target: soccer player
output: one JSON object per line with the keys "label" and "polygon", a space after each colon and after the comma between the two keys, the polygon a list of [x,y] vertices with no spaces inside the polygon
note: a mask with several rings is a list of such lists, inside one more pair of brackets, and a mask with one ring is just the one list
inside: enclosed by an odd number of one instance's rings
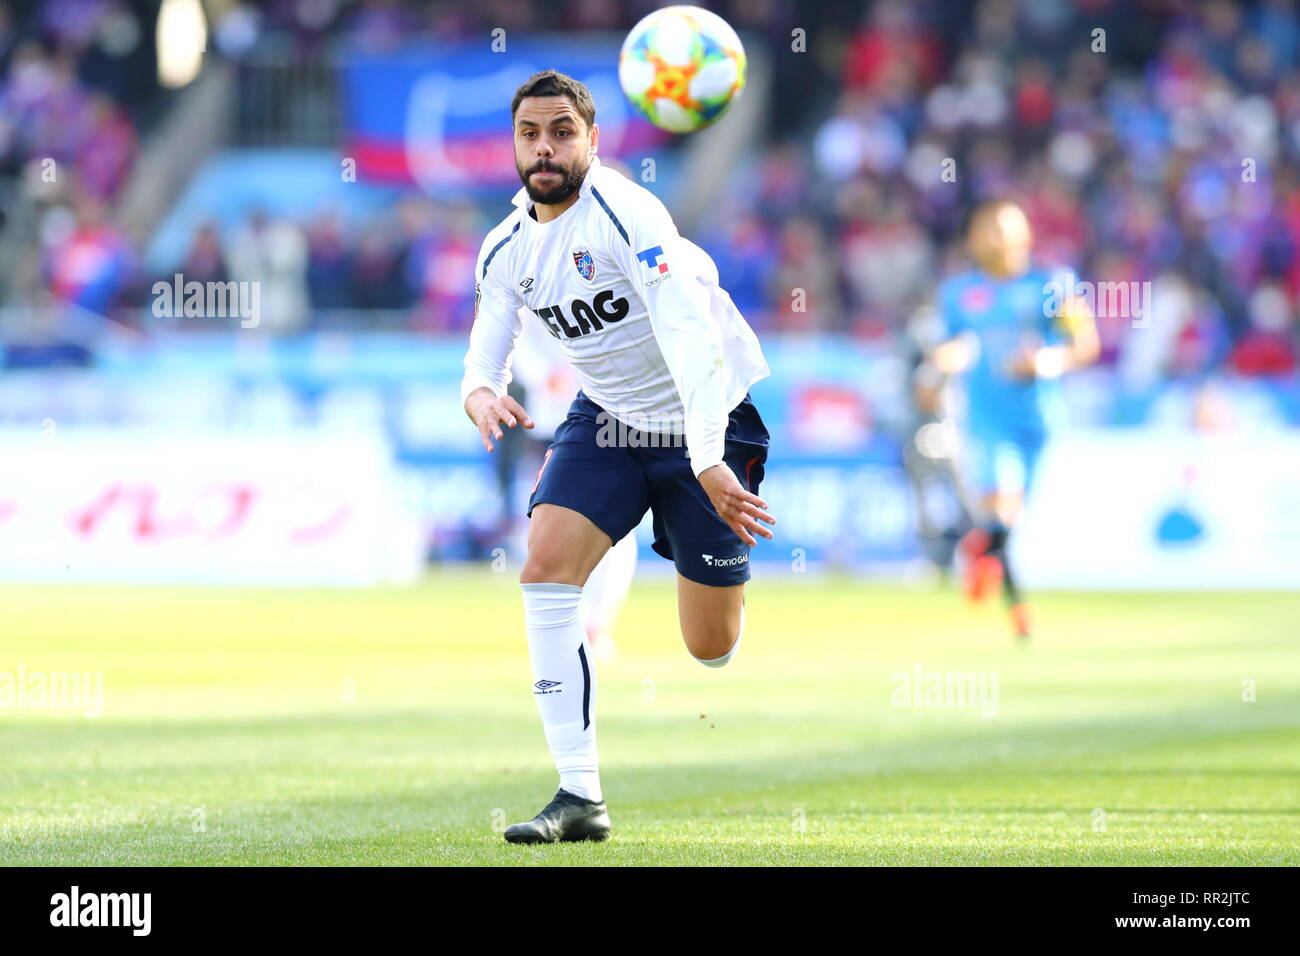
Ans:
{"label": "soccer player", "polygon": [[507,827],[506,841],[524,843],[605,839],[611,825],[599,781],[595,727],[595,676],[578,607],[585,582],[605,553],[653,511],[654,551],[676,564],[680,630],[690,654],[709,667],[725,665],[742,639],[749,551],[776,521],[755,492],[763,476],[769,436],[747,390],[769,372],[756,337],[718,283],[716,267],[703,251],[680,236],[665,208],[652,193],[599,163],[594,104],[585,85],[551,69],[531,76],[517,91],[511,105],[516,167],[524,186],[514,198],[515,210],[485,238],[476,267],[476,305],[462,388],[464,407],[490,453],[505,427],[533,427],[527,411],[505,394],[522,305],[561,343],[582,385],[542,464],[529,504],[528,554],[520,577],[536,704],[560,778],[558,793],[532,820]]}
{"label": "soccer player", "polygon": [[917,518],[917,532],[928,560],[945,581],[952,568],[958,543],[973,525],[965,480],[960,467],[960,442],[956,427],[956,400],[953,378],[938,371],[930,357],[935,345],[948,337],[946,324],[936,308],[925,306],[913,313],[902,333],[903,350],[909,371],[907,384],[912,415],[906,431],[907,438],[903,453],[903,465],[912,489]]}
{"label": "soccer player", "polygon": [[1095,362],[1100,348],[1092,314],[1082,297],[1062,294],[1073,287],[1064,274],[1036,267],[1031,261],[1032,233],[1026,214],[1014,201],[994,200],[977,206],[970,216],[966,243],[977,268],[947,279],[938,290],[939,307],[946,323],[947,338],[933,350],[932,362],[945,374],[967,373],[967,416],[965,444],[983,522],[962,542],[967,558],[967,591],[974,599],[984,596],[1000,575],[1017,637],[1026,639],[1030,633],[1029,614],[1008,559],[1007,538],[1020,514],[1048,433],[1064,416],[1058,381],[1062,374]]}

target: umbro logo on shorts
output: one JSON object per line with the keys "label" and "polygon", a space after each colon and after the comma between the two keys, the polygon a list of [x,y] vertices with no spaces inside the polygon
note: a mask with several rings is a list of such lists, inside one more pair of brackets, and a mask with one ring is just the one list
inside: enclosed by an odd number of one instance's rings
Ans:
{"label": "umbro logo on shorts", "polygon": [[552,681],[543,679],[535,682],[534,687],[541,692],[547,692],[551,688],[559,686],[562,682]]}
{"label": "umbro logo on shorts", "polygon": [[747,553],[731,557],[714,557],[713,555],[703,554],[701,556],[705,563],[711,567],[726,567],[739,565],[748,562],[749,556]]}

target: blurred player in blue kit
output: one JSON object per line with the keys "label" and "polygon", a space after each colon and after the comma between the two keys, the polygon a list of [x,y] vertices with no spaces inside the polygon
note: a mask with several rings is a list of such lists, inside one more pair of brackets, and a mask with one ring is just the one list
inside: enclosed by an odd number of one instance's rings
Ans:
{"label": "blurred player in blue kit", "polygon": [[964,449],[978,526],[961,543],[966,560],[966,590],[973,599],[983,599],[1001,580],[1017,638],[1030,635],[1029,613],[1008,558],[1007,538],[1020,515],[1047,437],[1065,418],[1059,383],[1061,375],[1095,362],[1100,350],[1093,315],[1083,298],[1061,292],[1075,288],[1067,271],[1040,268],[1031,261],[1033,234],[1025,212],[1014,202],[1002,199],[982,203],[971,212],[966,239],[975,268],[948,278],[938,289],[938,303],[947,336],[932,352],[931,361],[945,375],[965,375],[967,402]]}

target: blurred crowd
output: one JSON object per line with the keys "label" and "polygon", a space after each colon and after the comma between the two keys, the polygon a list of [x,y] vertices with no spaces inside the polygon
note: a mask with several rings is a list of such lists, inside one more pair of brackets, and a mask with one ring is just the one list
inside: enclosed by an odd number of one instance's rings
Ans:
{"label": "blurred crowd", "polygon": [[473,311],[473,272],[482,236],[478,211],[471,205],[445,206],[414,193],[397,202],[392,210],[359,228],[349,228],[339,210],[326,209],[301,222],[270,216],[265,210],[253,210],[244,222],[224,233],[218,223],[207,222],[198,231],[179,270],[187,281],[261,281],[264,311],[274,331],[302,331],[328,314],[350,310],[381,310],[399,314],[402,324],[421,333],[466,328]]}
{"label": "blurred crowd", "polygon": [[[417,34],[445,40],[480,38],[499,28],[508,32],[537,32],[612,31],[629,29],[640,17],[666,4],[653,0],[568,0],[552,3],[520,2],[516,0],[260,0],[212,0],[213,34],[219,48],[228,55],[239,56],[255,46],[259,37],[268,33],[287,40],[300,51],[326,45],[340,34],[370,50],[395,49]],[[738,30],[766,30],[792,16],[796,5],[782,0],[725,0],[704,4],[727,18]],[[856,0],[827,0],[822,5],[829,10],[850,10],[860,5]]]}
{"label": "blurred crowd", "polygon": [[0,2],[0,200],[0,241],[12,245],[15,229],[6,231],[21,214],[20,199],[30,200],[39,211],[34,248],[5,249],[5,289],[25,269],[37,274],[45,295],[56,302],[73,303],[99,315],[120,304],[134,274],[134,251],[113,221],[113,210],[126,185],[138,150],[139,124],[157,106],[154,55],[138,6],[121,0],[48,0],[38,5]]}
{"label": "blurred crowd", "polygon": [[968,21],[935,16],[937,6],[884,0],[871,6],[843,53],[836,107],[803,143],[778,145],[763,159],[756,181],[732,197],[721,228],[706,244],[724,269],[733,295],[759,327],[796,331],[844,331],[867,337],[893,334],[931,297],[937,277],[959,265],[962,213],[980,197],[1011,194],[1025,205],[1034,227],[1043,264],[1071,266],[1087,282],[1154,282],[1148,315],[1106,314],[1099,321],[1107,361],[1194,375],[1226,364],[1245,374],[1283,374],[1295,371],[1300,285],[1300,72],[1297,61],[1300,22],[1290,0],[1243,5],[1217,0],[1195,4],[1070,4],[1048,0],[980,0]]}
{"label": "blurred crowd", "polygon": [[[938,279],[961,264],[962,213],[981,197],[1009,194],[1022,200],[1034,226],[1043,263],[1071,266],[1088,282],[1154,282],[1147,315],[1104,314],[1099,322],[1106,360],[1137,371],[1195,375],[1225,365],[1245,374],[1290,374],[1296,369],[1300,280],[1300,20],[1292,0],[1021,0],[828,2],[808,8],[782,0],[710,4],[740,29],[767,36],[777,67],[767,136],[697,240],[710,251],[734,300],[760,332],[845,333],[868,339],[895,337],[930,301]],[[137,137],[100,61],[127,45],[114,0],[51,0],[39,42],[17,41],[1,4],[0,161],[11,171],[39,156],[65,157],[82,179],[76,195],[45,230],[44,268],[54,294],[92,309],[138,295],[157,277],[141,275],[106,213],[128,167]],[[439,204],[414,193],[368,223],[349,224],[329,209],[297,222],[253,211],[234,222],[207,223],[193,237],[182,268],[188,279],[262,278],[280,304],[276,328],[308,329],[325,309],[402,311],[411,328],[428,332],[464,330],[472,313],[470,274],[481,237],[501,210]],[[586,0],[547,5],[488,0],[435,2],[284,0],[256,3],[212,2],[214,48],[236,60],[273,34],[305,50],[339,35],[374,49],[399,44],[416,31],[447,37],[477,35],[486,29],[625,29],[659,3]],[[806,51],[789,48],[799,27],[806,29]]]}
{"label": "blurred crowd", "polygon": [[[138,20],[114,0],[47,0],[21,21],[10,4],[0,3],[0,172],[19,176],[33,164],[49,160],[65,169],[63,179],[75,179],[75,190],[100,200],[112,199],[122,186],[137,144],[133,121],[122,106],[138,88],[126,63],[139,55],[144,38]],[[46,182],[58,182],[58,175],[44,177]],[[39,178],[44,169],[31,171]]]}

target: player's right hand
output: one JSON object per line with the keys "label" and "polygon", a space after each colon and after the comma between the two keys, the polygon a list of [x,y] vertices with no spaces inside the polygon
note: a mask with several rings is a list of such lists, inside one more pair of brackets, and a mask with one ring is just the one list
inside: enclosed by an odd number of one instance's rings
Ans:
{"label": "player's right hand", "polygon": [[535,427],[534,423],[520,404],[509,396],[496,397],[489,389],[481,388],[471,393],[466,400],[466,412],[478,428],[485,449],[490,452],[494,450],[493,438],[499,440],[504,436],[500,426],[512,427],[521,423],[527,430]]}
{"label": "player's right hand", "polygon": [[772,532],[762,526],[759,521],[774,525],[777,520],[766,512],[767,503],[744,488],[736,476],[726,464],[717,464],[701,472],[698,477],[718,514],[743,543],[751,547],[756,545],[755,535],[769,539],[773,537]]}

